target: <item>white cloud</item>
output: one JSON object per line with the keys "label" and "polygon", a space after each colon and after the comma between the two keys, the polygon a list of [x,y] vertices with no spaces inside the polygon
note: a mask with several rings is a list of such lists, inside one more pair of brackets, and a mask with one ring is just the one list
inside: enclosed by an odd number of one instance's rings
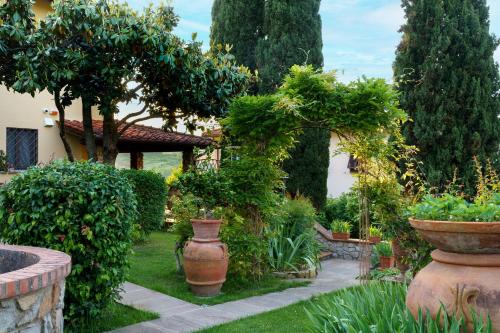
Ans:
{"label": "white cloud", "polygon": [[368,23],[376,25],[388,29],[392,31],[398,31],[401,25],[405,23],[404,11],[398,3],[389,4],[379,8],[367,13],[363,18]]}
{"label": "white cloud", "polygon": [[179,29],[186,30],[190,30],[193,32],[210,32],[210,25],[205,24],[191,20],[181,18],[178,25]]}

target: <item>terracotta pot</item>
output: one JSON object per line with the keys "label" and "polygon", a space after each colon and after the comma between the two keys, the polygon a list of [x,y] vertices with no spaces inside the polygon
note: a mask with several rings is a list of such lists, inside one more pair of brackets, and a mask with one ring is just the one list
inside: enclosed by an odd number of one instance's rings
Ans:
{"label": "terracotta pot", "polygon": [[350,233],[342,233],[332,232],[332,238],[335,240],[349,240],[350,238]]}
{"label": "terracotta pot", "polygon": [[383,256],[379,256],[380,265],[380,269],[388,269],[393,267],[394,265],[394,256],[387,257]]}
{"label": "terracotta pot", "polygon": [[404,258],[408,257],[408,251],[401,246],[400,242],[397,238],[392,241],[392,245],[395,261],[395,265],[399,270],[404,277],[405,273],[409,270],[409,265],[403,262]]}
{"label": "terracotta pot", "polygon": [[410,223],[419,233],[422,237],[437,248],[441,250],[449,252],[475,254],[500,254],[500,222],[467,222],[437,221],[410,219]]}
{"label": "terracotta pot", "polygon": [[381,241],[381,237],[379,236],[369,236],[369,242],[376,244],[380,243]]}
{"label": "terracotta pot", "polygon": [[212,240],[218,240],[218,236],[220,228],[222,221],[220,220],[212,220],[192,219],[191,221],[194,233],[194,239],[198,239],[203,241]]}
{"label": "terracotta pot", "polygon": [[221,242],[217,237],[221,222],[220,220],[192,220],[193,228],[195,232],[195,236],[191,241],[187,242],[184,248],[184,268],[186,276],[186,280],[195,295],[205,297],[211,297],[219,294],[226,277],[228,266],[228,255],[227,246]]}
{"label": "terracotta pot", "polygon": [[484,319],[489,313],[492,321],[494,333],[500,333],[500,285],[499,281],[500,271],[500,254],[465,254],[453,253],[437,250],[432,253],[433,261],[416,275],[409,288],[406,303],[414,317],[418,317],[418,309],[428,309],[433,317],[436,317],[442,303],[448,313],[464,317],[470,324],[472,320],[471,308],[479,315],[483,315]]}

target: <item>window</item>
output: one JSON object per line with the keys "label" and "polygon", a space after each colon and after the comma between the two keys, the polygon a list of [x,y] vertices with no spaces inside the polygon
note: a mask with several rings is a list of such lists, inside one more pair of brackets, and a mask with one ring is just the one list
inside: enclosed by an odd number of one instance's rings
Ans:
{"label": "window", "polygon": [[348,164],[347,168],[353,173],[358,172],[358,168],[359,164],[358,160],[352,155],[350,155],[349,158]]}
{"label": "window", "polygon": [[24,170],[31,166],[36,165],[38,160],[38,131],[30,129],[11,128],[7,128],[7,155],[9,168],[12,168],[16,170]]}

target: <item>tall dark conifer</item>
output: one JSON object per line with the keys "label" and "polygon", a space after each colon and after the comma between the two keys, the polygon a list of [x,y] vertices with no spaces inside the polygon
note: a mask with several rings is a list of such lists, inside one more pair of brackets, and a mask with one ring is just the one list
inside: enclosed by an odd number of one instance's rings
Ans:
{"label": "tall dark conifer", "polygon": [[256,61],[255,54],[258,41],[262,34],[262,29],[264,18],[264,0],[215,0],[212,9],[211,43],[216,45],[220,44],[224,45],[228,44],[233,46],[232,53],[239,62],[252,70],[256,70]]}
{"label": "tall dark conifer", "polygon": [[475,171],[472,158],[476,155],[483,164],[488,159],[498,166],[499,160],[500,130],[500,82],[498,65],[494,61],[493,54],[499,44],[497,39],[489,33],[489,15],[486,0],[402,0],[408,22],[402,27],[403,37],[398,49],[394,68],[396,81],[401,94],[401,105],[409,114],[413,121],[405,125],[404,132],[408,142],[415,145],[420,149],[419,158],[422,162],[423,170],[430,184],[441,189],[453,178],[455,172],[468,193],[474,193]]}
{"label": "tall dark conifer", "polygon": [[[238,61],[252,69],[258,69],[260,83],[257,89],[259,93],[273,93],[279,86],[292,65],[308,63],[320,69],[323,65],[321,19],[319,14],[320,0],[215,0],[212,10],[212,22],[211,43],[233,44],[232,52]],[[301,194],[310,198],[315,206],[320,208],[326,200],[329,159],[329,131],[322,129],[306,129],[291,154],[292,158],[285,162],[284,169],[290,175],[286,183],[287,189],[292,195]]]}

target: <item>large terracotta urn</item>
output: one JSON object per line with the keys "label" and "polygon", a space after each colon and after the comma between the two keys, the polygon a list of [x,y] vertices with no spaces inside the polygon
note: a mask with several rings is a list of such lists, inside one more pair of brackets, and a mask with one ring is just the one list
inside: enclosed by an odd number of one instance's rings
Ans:
{"label": "large terracotta urn", "polygon": [[418,309],[429,310],[432,316],[436,316],[440,308],[444,306],[448,313],[464,317],[469,324],[472,322],[472,310],[485,318],[490,315],[492,321],[494,333],[500,333],[500,222],[458,222],[421,220],[411,219],[410,223],[419,233],[426,240],[438,249],[432,252],[433,261],[418,273],[409,288],[406,303],[414,317],[418,317]]}
{"label": "large terracotta urn", "polygon": [[198,220],[191,220],[194,232],[194,236],[191,241],[187,242],[184,248],[184,268],[186,276],[186,280],[195,295],[203,297],[211,297],[219,294],[222,286],[225,281],[228,267],[228,255],[227,246],[220,241],[218,237],[221,221],[219,220]]}

